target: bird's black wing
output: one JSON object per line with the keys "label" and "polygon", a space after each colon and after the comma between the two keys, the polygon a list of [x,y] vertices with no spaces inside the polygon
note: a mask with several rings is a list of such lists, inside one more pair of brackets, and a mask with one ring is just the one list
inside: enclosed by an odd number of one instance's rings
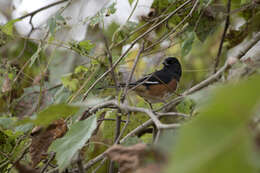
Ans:
{"label": "bird's black wing", "polygon": [[171,78],[169,74],[162,70],[158,71],[157,71],[151,74],[145,76],[137,81],[133,83],[130,84],[133,85],[137,85],[141,83],[146,86],[160,84],[166,84],[170,82],[171,80]]}

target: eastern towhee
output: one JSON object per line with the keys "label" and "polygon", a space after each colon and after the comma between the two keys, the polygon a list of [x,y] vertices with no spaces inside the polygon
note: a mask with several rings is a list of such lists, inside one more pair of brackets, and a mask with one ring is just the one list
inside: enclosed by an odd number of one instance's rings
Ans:
{"label": "eastern towhee", "polygon": [[[179,82],[182,74],[182,70],[181,65],[177,58],[173,57],[169,57],[165,59],[163,63],[164,67],[160,70],[148,75],[136,81],[129,84],[129,88],[145,99],[152,103],[160,102],[164,102],[166,97],[171,93],[172,93],[176,90],[178,82]],[[123,87],[127,84],[120,84],[121,87]]]}

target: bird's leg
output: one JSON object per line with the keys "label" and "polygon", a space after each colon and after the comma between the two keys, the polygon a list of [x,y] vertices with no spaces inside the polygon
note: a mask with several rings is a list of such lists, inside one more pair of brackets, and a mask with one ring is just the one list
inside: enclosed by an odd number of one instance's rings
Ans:
{"label": "bird's leg", "polygon": [[151,110],[153,111],[153,107],[151,102],[150,102],[146,99],[144,99],[148,104]]}

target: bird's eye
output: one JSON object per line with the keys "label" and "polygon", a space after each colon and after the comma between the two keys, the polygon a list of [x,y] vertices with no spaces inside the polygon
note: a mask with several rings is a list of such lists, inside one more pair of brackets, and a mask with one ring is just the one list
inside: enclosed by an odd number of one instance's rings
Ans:
{"label": "bird's eye", "polygon": [[173,64],[173,63],[172,59],[168,59],[170,60],[167,60],[167,64]]}

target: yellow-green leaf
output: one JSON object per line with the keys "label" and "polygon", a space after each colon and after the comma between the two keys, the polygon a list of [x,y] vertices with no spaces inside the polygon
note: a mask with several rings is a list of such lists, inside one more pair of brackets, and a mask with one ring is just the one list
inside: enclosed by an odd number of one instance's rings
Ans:
{"label": "yellow-green leaf", "polygon": [[1,31],[10,36],[13,36],[13,27],[14,23],[18,22],[19,21],[21,20],[19,19],[13,19],[15,20],[10,20],[9,22],[4,25],[0,27]]}

